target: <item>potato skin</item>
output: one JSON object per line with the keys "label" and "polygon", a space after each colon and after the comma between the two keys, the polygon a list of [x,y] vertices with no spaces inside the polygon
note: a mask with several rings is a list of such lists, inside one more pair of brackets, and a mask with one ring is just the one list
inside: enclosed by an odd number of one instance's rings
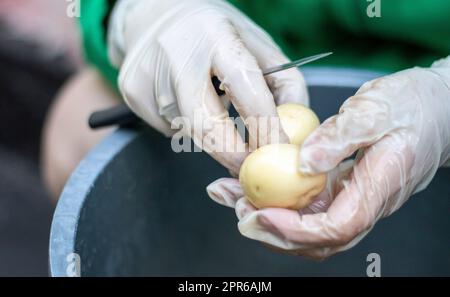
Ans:
{"label": "potato skin", "polygon": [[326,182],[326,174],[310,176],[303,174],[297,170],[300,163],[299,145],[291,144],[272,144],[261,147],[249,155],[244,162],[240,170],[240,183],[248,200],[257,208],[275,207],[292,209],[297,210],[308,206],[317,195],[325,188]]}
{"label": "potato skin", "polygon": [[301,146],[303,142],[320,124],[320,122],[317,116],[312,110],[305,106],[300,104],[292,103],[285,103],[287,104],[279,105],[277,109],[283,129],[289,137],[291,144],[295,144]]}

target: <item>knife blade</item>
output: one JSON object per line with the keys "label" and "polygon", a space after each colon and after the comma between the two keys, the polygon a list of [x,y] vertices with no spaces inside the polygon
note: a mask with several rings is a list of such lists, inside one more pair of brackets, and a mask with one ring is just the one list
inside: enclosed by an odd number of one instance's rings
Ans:
{"label": "knife blade", "polygon": [[[95,129],[115,125],[131,125],[141,121],[125,104],[120,104],[122,105],[99,111],[93,112],[90,116],[88,121],[90,128]],[[289,69],[294,67],[298,67],[325,57],[331,55],[333,52],[328,52],[307,57],[294,61],[262,70],[264,76]],[[225,91],[221,87],[221,81],[216,76],[212,77],[212,82],[217,93],[220,96],[224,95]]]}

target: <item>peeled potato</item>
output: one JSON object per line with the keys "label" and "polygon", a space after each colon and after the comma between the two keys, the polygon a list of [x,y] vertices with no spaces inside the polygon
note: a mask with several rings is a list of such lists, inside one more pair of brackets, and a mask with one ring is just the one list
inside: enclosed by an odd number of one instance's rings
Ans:
{"label": "peeled potato", "polygon": [[256,150],[247,157],[240,170],[240,182],[247,198],[256,208],[275,207],[294,209],[300,209],[305,207],[311,203],[314,197],[318,195],[324,188],[326,183],[326,174],[311,176],[303,175],[298,169],[299,163],[299,146],[292,144],[270,144],[262,147]]}
{"label": "peeled potato", "polygon": [[297,210],[308,206],[317,195],[325,188],[326,182],[326,174],[314,175],[304,175],[298,170],[300,163],[300,145],[306,138],[320,123],[313,111],[301,105],[288,103],[277,108],[284,129],[291,141],[291,144],[272,144],[261,147],[250,154],[245,160],[241,167],[239,177],[240,183],[248,200],[257,208],[275,207],[293,209]]}
{"label": "peeled potato", "polygon": [[320,125],[320,121],[314,112],[310,109],[300,104],[290,103],[280,105],[277,109],[280,119],[282,127],[288,136],[291,144],[301,145],[306,138]]}

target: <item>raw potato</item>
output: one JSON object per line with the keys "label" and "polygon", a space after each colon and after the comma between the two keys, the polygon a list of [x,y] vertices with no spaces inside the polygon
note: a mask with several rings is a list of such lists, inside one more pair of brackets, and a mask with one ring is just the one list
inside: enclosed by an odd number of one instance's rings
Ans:
{"label": "raw potato", "polygon": [[313,111],[301,105],[288,103],[277,108],[284,130],[288,135],[292,143],[290,144],[273,144],[264,146],[251,153],[245,160],[241,167],[239,177],[240,183],[248,200],[257,208],[275,207],[292,209],[297,210],[308,206],[319,193],[325,188],[326,182],[326,174],[314,175],[304,175],[298,170],[300,163],[300,145],[306,138],[320,123]]}
{"label": "raw potato", "polygon": [[326,174],[311,176],[303,175],[298,169],[299,163],[299,146],[292,144],[270,144],[262,147],[256,150],[247,157],[240,170],[240,182],[247,198],[256,208],[275,207],[286,208],[298,210],[309,205],[315,197],[324,189],[326,182]]}
{"label": "raw potato", "polygon": [[310,109],[300,104],[291,103],[287,103],[282,105],[277,108],[281,123],[284,130],[288,136],[291,144],[295,144],[300,146],[307,137],[320,125],[320,121],[314,112]]}

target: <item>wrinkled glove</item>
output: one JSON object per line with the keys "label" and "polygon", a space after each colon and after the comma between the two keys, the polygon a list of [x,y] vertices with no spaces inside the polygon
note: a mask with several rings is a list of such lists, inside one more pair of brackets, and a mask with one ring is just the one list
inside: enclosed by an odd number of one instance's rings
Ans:
{"label": "wrinkled glove", "polygon": [[[216,93],[210,78],[215,75],[220,79],[229,99],[246,123],[246,118],[277,117],[276,105],[288,102],[308,103],[308,96],[303,77],[297,69],[293,69],[277,73],[264,78],[261,69],[288,62],[288,60],[265,32],[238,10],[224,1],[192,0],[166,0],[162,1],[122,0],[116,4],[110,27],[109,38],[110,58],[115,65],[120,67],[119,86],[125,101],[136,114],[162,133],[170,136],[173,132],[170,123],[176,117],[183,116],[186,121],[183,130],[201,147],[232,172],[237,173],[249,150],[236,130],[222,101]],[[248,132],[251,140],[259,146],[269,143],[271,130],[257,128]],[[278,122],[279,141],[285,142],[289,141]],[[232,148],[246,148],[241,151],[224,151],[223,147]],[[198,121],[204,125],[203,129],[193,128]],[[214,141],[203,142],[204,138],[212,136]]]}
{"label": "wrinkled glove", "polygon": [[[350,248],[360,241],[371,229],[378,220],[391,214],[402,206],[411,195],[422,190],[430,183],[438,168],[450,159],[450,57],[433,64],[431,68],[414,68],[365,83],[354,96],[348,99],[341,108],[339,114],[328,119],[304,142],[300,155],[299,169],[306,173],[328,172],[328,183],[325,191],[320,194],[311,206],[299,212],[285,209],[271,208],[256,210],[243,196],[238,180],[226,178],[212,183],[207,189],[210,196],[218,202],[235,208],[239,220],[238,227],[243,236],[264,242],[274,247],[317,259],[321,259]],[[355,161],[341,162],[359,149]]]}

